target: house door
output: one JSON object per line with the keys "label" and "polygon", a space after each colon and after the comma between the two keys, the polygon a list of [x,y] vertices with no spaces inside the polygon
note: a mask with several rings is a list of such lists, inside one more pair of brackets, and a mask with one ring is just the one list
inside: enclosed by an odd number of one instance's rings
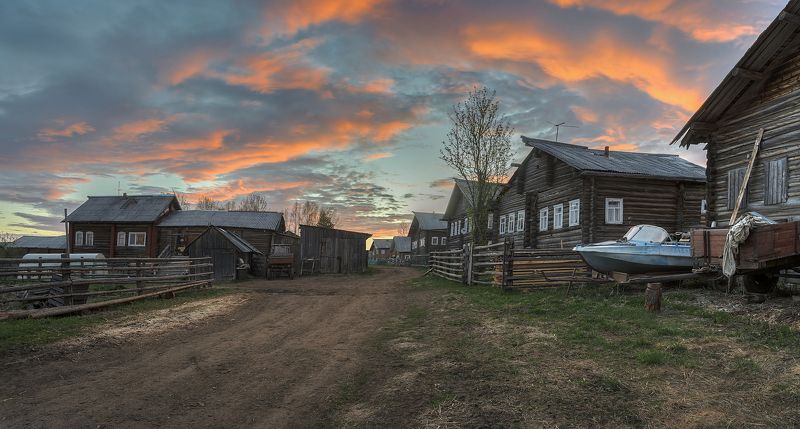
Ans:
{"label": "house door", "polygon": [[215,280],[231,280],[235,278],[236,270],[235,255],[232,249],[212,249],[211,255],[212,259]]}

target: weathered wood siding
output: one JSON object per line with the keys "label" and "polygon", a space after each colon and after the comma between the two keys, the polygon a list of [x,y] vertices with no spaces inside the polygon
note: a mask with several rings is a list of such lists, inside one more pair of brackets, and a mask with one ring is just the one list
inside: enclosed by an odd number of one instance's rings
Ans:
{"label": "weathered wood siding", "polygon": [[301,255],[302,259],[316,259],[319,273],[358,273],[363,272],[367,269],[368,253],[366,249],[366,241],[369,235],[360,233],[334,229],[301,225],[301,236],[300,241]]}
{"label": "weathered wood siding", "polygon": [[[440,241],[443,237],[447,240],[449,238],[446,230],[425,230],[415,229],[410,231],[408,236],[412,238],[412,242],[417,243],[416,247],[412,246],[411,254],[416,255],[422,255],[427,254],[431,251],[441,250],[445,250],[448,248],[447,241],[443,246]],[[420,239],[425,238],[425,246],[421,248],[418,244]],[[432,241],[433,237],[436,237],[439,244],[433,246]]]}
{"label": "weathered wood siding", "polygon": [[454,217],[450,219],[447,219],[448,223],[448,228],[446,232],[448,237],[446,249],[461,249],[466,244],[472,242],[470,234],[462,233],[460,229],[455,234],[451,234],[452,229],[454,224],[460,221],[462,226],[467,214],[467,205],[465,200],[462,196],[457,206]]}
{"label": "weathered wood siding", "polygon": [[236,268],[239,257],[246,263],[251,264],[251,253],[241,253],[237,247],[216,230],[212,228],[194,240],[187,246],[185,251],[188,256],[193,257],[211,257],[214,273],[214,280],[232,280],[237,278],[237,273]]}
{"label": "weathered wood siding", "polygon": [[[73,253],[100,253],[107,257],[121,257],[125,258],[144,257],[156,257],[155,250],[159,239],[157,229],[151,224],[144,223],[140,224],[116,224],[94,223],[70,223],[70,239]],[[143,232],[147,233],[145,246],[128,246],[128,232]],[[93,245],[89,246],[85,245],[75,246],[75,236],[77,232],[83,232],[84,236],[89,231],[94,233]],[[125,246],[116,246],[116,237],[119,232],[126,232]]]}

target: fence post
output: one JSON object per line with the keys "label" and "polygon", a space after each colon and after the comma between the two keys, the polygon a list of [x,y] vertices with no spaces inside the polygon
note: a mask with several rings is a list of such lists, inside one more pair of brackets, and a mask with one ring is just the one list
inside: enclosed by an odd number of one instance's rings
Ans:
{"label": "fence post", "polygon": [[136,272],[137,282],[136,280],[137,295],[141,295],[142,293],[143,282],[139,279],[143,276],[142,275],[143,270],[141,270],[142,265],[141,261],[136,261],[135,268],[136,266]]}
{"label": "fence post", "polygon": [[513,279],[512,281],[513,273],[513,242],[506,239],[504,243],[503,250],[503,263],[502,285],[501,287],[503,291],[513,286]]}
{"label": "fence post", "polygon": [[468,244],[467,249],[469,253],[468,257],[467,276],[467,284],[471,286],[473,283],[473,278],[474,248],[474,244]]}

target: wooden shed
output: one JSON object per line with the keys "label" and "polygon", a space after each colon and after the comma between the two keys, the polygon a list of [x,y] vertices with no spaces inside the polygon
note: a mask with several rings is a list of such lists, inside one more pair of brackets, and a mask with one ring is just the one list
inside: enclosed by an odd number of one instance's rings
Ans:
{"label": "wooden shed", "polygon": [[660,226],[671,232],[685,231],[701,224],[701,207],[705,186],[705,173],[703,168],[674,155],[640,153],[590,149],[582,146],[523,137],[523,141],[533,150],[519,166],[497,199],[494,215],[494,231],[498,240],[511,239],[516,248],[570,248],[577,244],[619,239],[632,225],[649,224]]}
{"label": "wooden shed", "polygon": [[[707,156],[707,220],[721,226],[728,225],[751,160],[753,164],[739,212],[756,211],[776,221],[800,221],[800,0],[792,0],[759,37],[672,141],[686,147],[704,143]],[[759,136],[758,147],[752,157]]]}
{"label": "wooden shed", "polygon": [[302,275],[311,272],[324,274],[333,273],[360,273],[366,271],[368,264],[368,252],[366,246],[366,240],[372,235],[364,233],[307,225],[300,225],[300,244]]}
{"label": "wooden shed", "polygon": [[34,236],[26,235],[18,238],[6,246],[10,253],[19,256],[30,253],[56,253],[58,254],[66,252],[66,235],[56,236]]}
{"label": "wooden shed", "polygon": [[256,256],[263,256],[262,252],[244,239],[222,228],[213,226],[207,228],[186,245],[185,254],[191,257],[211,257],[212,261],[215,280],[227,280],[240,279],[243,272],[253,273],[253,262]]}

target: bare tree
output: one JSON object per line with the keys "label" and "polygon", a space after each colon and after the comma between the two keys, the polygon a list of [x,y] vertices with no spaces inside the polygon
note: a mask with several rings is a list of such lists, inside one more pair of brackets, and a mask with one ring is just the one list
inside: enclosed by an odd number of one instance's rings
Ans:
{"label": "bare tree", "polygon": [[317,226],[329,228],[334,228],[338,222],[338,216],[334,208],[330,208],[326,209],[322,207],[319,211],[319,216]]}
{"label": "bare tree", "polygon": [[498,185],[503,183],[511,161],[511,137],[514,131],[506,117],[499,115],[500,102],[495,98],[496,92],[484,87],[471,91],[465,101],[457,103],[450,114],[451,128],[440,152],[442,160],[458,172],[459,176],[467,182],[467,197],[471,204],[468,210],[472,232],[473,243],[482,244],[486,241],[489,210]]}
{"label": "bare tree", "polygon": [[317,225],[319,220],[320,214],[320,209],[319,205],[315,202],[311,201],[306,201],[300,206],[299,220],[299,224],[312,225]]}
{"label": "bare tree", "polygon": [[206,195],[201,195],[195,205],[195,209],[200,210],[221,210],[221,206],[219,202],[214,200]]}
{"label": "bare tree", "polygon": [[221,204],[220,210],[229,211],[233,211],[237,209],[237,204],[235,199],[231,199]]}
{"label": "bare tree", "polygon": [[409,227],[410,227],[408,222],[403,221],[399,224],[398,225],[397,230],[398,234],[402,236],[406,236],[408,233]]}
{"label": "bare tree", "polygon": [[263,212],[268,211],[268,201],[262,194],[253,193],[248,195],[245,199],[240,202],[238,206],[238,210],[245,211],[252,211]]}
{"label": "bare tree", "polygon": [[192,206],[191,202],[186,194],[174,192],[175,197],[177,198],[180,205],[182,209],[187,210],[191,208]]}

